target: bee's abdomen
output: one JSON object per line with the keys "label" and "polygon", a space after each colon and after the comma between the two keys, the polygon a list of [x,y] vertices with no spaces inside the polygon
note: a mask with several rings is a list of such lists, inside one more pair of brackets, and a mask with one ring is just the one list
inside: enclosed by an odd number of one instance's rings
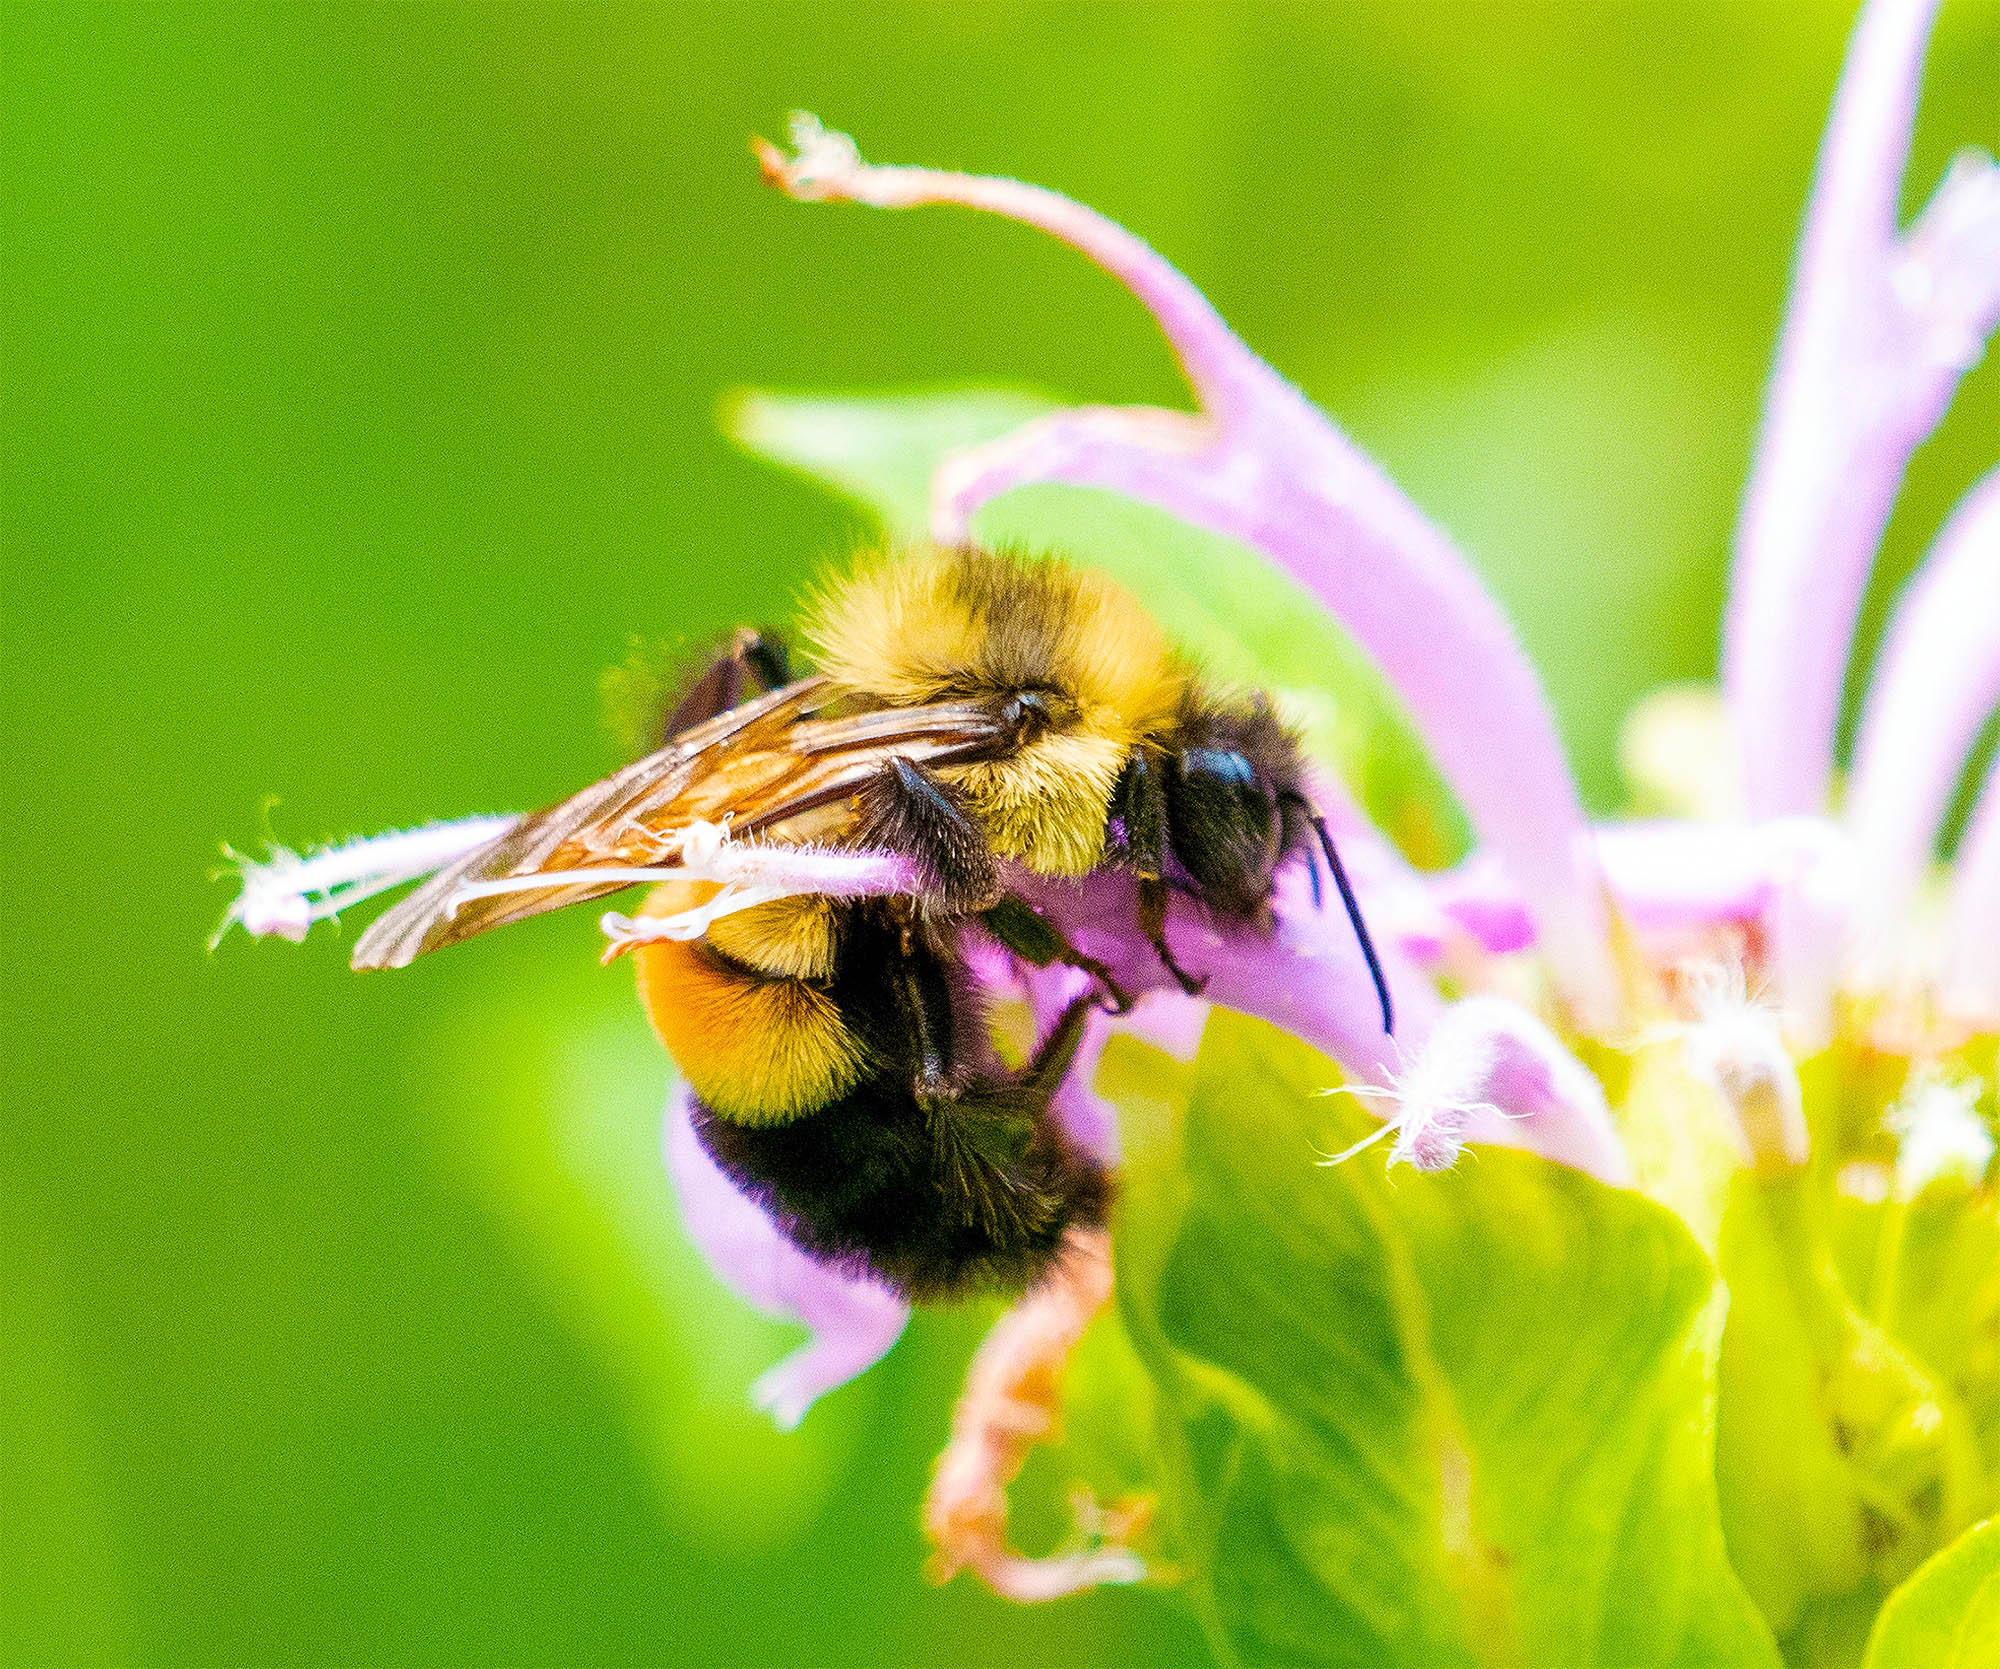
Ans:
{"label": "bee's abdomen", "polygon": [[710,1154],[741,1188],[768,1209],[793,1241],[815,1257],[874,1275],[912,1300],[939,1300],[992,1291],[1020,1292],[1045,1274],[1071,1226],[1101,1226],[1108,1208],[1109,1179],[1093,1159],[1065,1139],[1045,1111],[1035,1117],[1032,1137],[1020,1157],[1002,1166],[989,1165],[937,1121],[985,1116],[969,1107],[926,1111],[906,1081],[885,1076],[866,1079],[845,1096],[814,1114],[783,1125],[750,1127],[701,1104],[693,1116],[696,1133]]}
{"label": "bee's abdomen", "polygon": [[641,1002],[669,1054],[703,1102],[732,1119],[755,1125],[782,1124],[834,1101],[851,1090],[863,1076],[864,1049],[831,996],[815,981],[760,974],[723,956],[705,944],[662,941],[641,946],[634,954]]}

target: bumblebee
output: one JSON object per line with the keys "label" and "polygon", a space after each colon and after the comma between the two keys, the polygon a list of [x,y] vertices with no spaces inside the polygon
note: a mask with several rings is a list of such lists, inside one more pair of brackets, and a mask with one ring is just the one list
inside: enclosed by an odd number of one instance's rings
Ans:
{"label": "bumblebee", "polygon": [[[469,854],[378,920],[357,945],[356,967],[389,967],[496,925],[626,886],[695,821],[726,822],[736,838],[899,852],[917,877],[908,894],[853,900],[806,893],[715,916],[697,938],[643,941],[633,951],[646,1012],[696,1096],[695,1131],[712,1157],[805,1249],[922,1300],[1031,1286],[1057,1256],[1068,1228],[1102,1224],[1111,1189],[1101,1165],[1065,1135],[1049,1109],[1094,1003],[1118,1012],[1130,1004],[1108,973],[1070,948],[1058,923],[1009,892],[1009,875],[1082,876],[1109,865],[1137,876],[1138,925],[1184,989],[1202,982],[1175,963],[1163,930],[1174,891],[1220,918],[1267,925],[1274,874],[1284,861],[1325,855],[1392,1025],[1387,988],[1333,844],[1306,795],[1300,747],[1265,701],[1213,695],[1133,596],[1102,576],[1061,562],[960,548],[869,560],[814,600],[807,637],[820,672],[794,681],[779,640],[745,632],[673,709],[657,751]],[[1034,965],[1071,961],[1094,978],[1023,1067],[1003,1067],[962,951],[977,931]],[[668,879],[649,896],[644,915],[672,917],[710,904],[717,883]]]}

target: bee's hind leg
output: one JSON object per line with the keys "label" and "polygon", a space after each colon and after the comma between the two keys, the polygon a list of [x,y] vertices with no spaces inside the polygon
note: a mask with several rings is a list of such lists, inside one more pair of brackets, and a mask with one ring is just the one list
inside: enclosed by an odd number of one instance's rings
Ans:
{"label": "bee's hind leg", "polygon": [[754,687],[765,693],[791,681],[789,654],[783,639],[774,634],[744,627],[735,632],[727,649],[687,687],[661,725],[658,738],[662,744],[683,732],[740,706]]}
{"label": "bee's hind leg", "polygon": [[954,912],[975,908],[993,896],[997,883],[994,855],[988,838],[958,790],[921,765],[900,757],[889,759],[858,795],[859,825],[856,838],[860,845],[899,853],[913,860],[922,870],[925,901]]}

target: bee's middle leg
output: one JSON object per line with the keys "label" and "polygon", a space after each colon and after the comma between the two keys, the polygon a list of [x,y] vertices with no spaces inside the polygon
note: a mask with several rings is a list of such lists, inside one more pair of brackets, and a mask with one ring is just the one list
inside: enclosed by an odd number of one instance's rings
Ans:
{"label": "bee's middle leg", "polygon": [[1036,968],[1045,968],[1057,963],[1078,968],[1089,974],[1101,989],[1103,1007],[1116,1016],[1129,1012],[1134,1002],[1103,963],[1078,951],[1051,921],[1023,900],[1009,894],[980,913],[981,924],[1008,951]]}

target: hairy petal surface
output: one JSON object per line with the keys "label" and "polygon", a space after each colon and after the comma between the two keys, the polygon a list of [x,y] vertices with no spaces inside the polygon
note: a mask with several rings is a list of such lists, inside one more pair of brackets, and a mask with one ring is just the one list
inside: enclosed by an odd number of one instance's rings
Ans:
{"label": "hairy petal surface", "polygon": [[1238,340],[1198,290],[1139,239],[1096,212],[1043,188],[986,176],[862,164],[851,141],[801,117],[794,127],[795,158],[764,147],[766,177],[798,197],[896,207],[950,202],[1006,215],[1062,238],[1117,277],[1153,312],[1202,403],[1201,416],[1142,409],[1089,409],[1057,414],[947,462],[934,483],[933,531],[944,540],[964,538],[976,507],[1014,486],[1047,480],[1111,489],[1257,547],[1317,595],[1372,654],[1410,707],[1477,829],[1514,869],[1567,995],[1587,1020],[1615,1017],[1620,1001],[1604,939],[1601,901],[1574,786],[1540,683],[1500,609],[1445,537],[1301,394]]}

